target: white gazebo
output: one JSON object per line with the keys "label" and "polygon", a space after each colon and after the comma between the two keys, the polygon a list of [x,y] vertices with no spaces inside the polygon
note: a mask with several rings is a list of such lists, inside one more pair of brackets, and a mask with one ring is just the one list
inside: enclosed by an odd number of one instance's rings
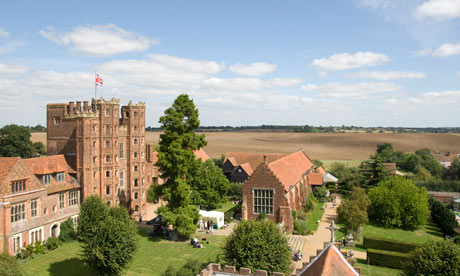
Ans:
{"label": "white gazebo", "polygon": [[201,216],[204,222],[208,220],[212,220],[214,224],[217,224],[217,227],[220,228],[224,225],[224,213],[219,211],[210,211],[200,210],[199,213]]}

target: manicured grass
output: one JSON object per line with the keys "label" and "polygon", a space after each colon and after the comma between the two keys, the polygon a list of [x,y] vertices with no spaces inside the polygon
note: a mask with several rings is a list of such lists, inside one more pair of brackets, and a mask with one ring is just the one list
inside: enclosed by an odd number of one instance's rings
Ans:
{"label": "manicured grass", "polygon": [[[368,224],[363,226],[363,231],[362,236],[370,236],[379,238],[383,238],[392,239],[405,242],[421,244],[430,241],[438,241],[443,240],[443,235],[440,230],[430,223],[430,224],[424,226],[419,229],[413,230],[414,231],[394,228],[386,228],[378,226]],[[336,236],[338,240],[346,235],[346,227],[342,224],[338,224],[340,230],[336,232]],[[362,240],[357,242],[357,247],[362,246]]]}
{"label": "manicured grass", "polygon": [[228,202],[223,203],[221,207],[221,208],[216,209],[216,211],[224,212],[224,213],[226,212],[235,206],[237,204],[234,204],[230,201],[226,201]]}
{"label": "manicured grass", "polygon": [[[171,241],[139,235],[139,248],[135,254],[133,262],[129,266],[124,275],[130,276],[147,275],[161,275],[170,264],[177,268],[183,265],[189,259],[193,259],[204,262],[211,261],[215,261],[217,255],[221,254],[222,250],[221,247],[225,241],[225,237],[199,234],[198,239],[205,235],[210,244],[205,244],[205,248],[194,248],[189,244],[189,240],[185,241]],[[87,275],[98,275],[95,271],[86,266],[81,256],[81,248],[78,242],[65,243],[59,248],[45,255],[36,258],[22,265],[25,275],[35,276],[50,275],[64,275],[68,276]]]}
{"label": "manicured grass", "polygon": [[375,276],[399,276],[401,272],[401,270],[390,268],[372,265],[368,265],[365,260],[361,259],[357,259],[358,263],[354,266],[361,268],[361,275],[365,275],[366,276],[370,275]]}
{"label": "manicured grass", "polygon": [[400,229],[394,229],[384,228],[376,226],[370,225],[365,225],[363,228],[363,236],[371,236],[375,237],[392,239],[412,243],[416,243],[421,244],[430,241],[438,241],[443,240],[443,235],[438,228],[431,224],[423,227],[419,229],[413,231]]}
{"label": "manicured grass", "polygon": [[311,231],[316,231],[318,227],[317,221],[321,219],[324,212],[324,210],[322,210],[323,203],[316,203],[314,208],[310,215],[307,219],[306,221],[306,225],[307,231],[313,230]]}

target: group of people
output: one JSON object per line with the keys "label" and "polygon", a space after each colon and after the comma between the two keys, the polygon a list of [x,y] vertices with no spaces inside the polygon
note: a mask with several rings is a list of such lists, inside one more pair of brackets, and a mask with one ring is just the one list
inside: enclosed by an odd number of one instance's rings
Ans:
{"label": "group of people", "polygon": [[294,255],[293,259],[295,260],[293,261],[298,261],[302,260],[302,254],[299,249]]}
{"label": "group of people", "polygon": [[203,221],[201,218],[198,223],[198,225],[199,229],[203,232],[210,233],[212,234],[213,232],[214,224],[212,220],[208,220],[204,222]]}
{"label": "group of people", "polygon": [[199,242],[197,237],[196,237],[192,239],[191,240],[191,245],[195,248],[204,248],[204,246],[200,243]]}

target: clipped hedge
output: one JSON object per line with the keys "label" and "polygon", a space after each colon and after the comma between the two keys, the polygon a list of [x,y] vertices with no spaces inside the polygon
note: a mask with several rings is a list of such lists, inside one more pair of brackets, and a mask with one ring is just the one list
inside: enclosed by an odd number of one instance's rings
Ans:
{"label": "clipped hedge", "polygon": [[224,214],[224,219],[226,223],[230,223],[237,214],[241,214],[242,204],[240,203],[227,210]]}
{"label": "clipped hedge", "polygon": [[405,264],[409,261],[410,255],[406,253],[397,252],[389,251],[374,249],[369,248],[367,251],[367,259],[370,265],[374,265],[392,268],[400,269],[404,268]]}
{"label": "clipped hedge", "polygon": [[364,236],[363,246],[367,249],[374,249],[388,251],[393,251],[403,253],[407,253],[416,249],[419,245],[417,244],[398,241],[396,240],[381,238],[372,237],[368,236]]}

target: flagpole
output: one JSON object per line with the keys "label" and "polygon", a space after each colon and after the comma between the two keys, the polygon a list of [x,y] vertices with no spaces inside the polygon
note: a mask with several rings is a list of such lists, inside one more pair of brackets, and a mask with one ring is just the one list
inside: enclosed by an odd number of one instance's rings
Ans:
{"label": "flagpole", "polygon": [[94,79],[95,87],[95,100],[97,100],[97,84],[96,80],[97,74],[97,70],[95,70],[95,75]]}

